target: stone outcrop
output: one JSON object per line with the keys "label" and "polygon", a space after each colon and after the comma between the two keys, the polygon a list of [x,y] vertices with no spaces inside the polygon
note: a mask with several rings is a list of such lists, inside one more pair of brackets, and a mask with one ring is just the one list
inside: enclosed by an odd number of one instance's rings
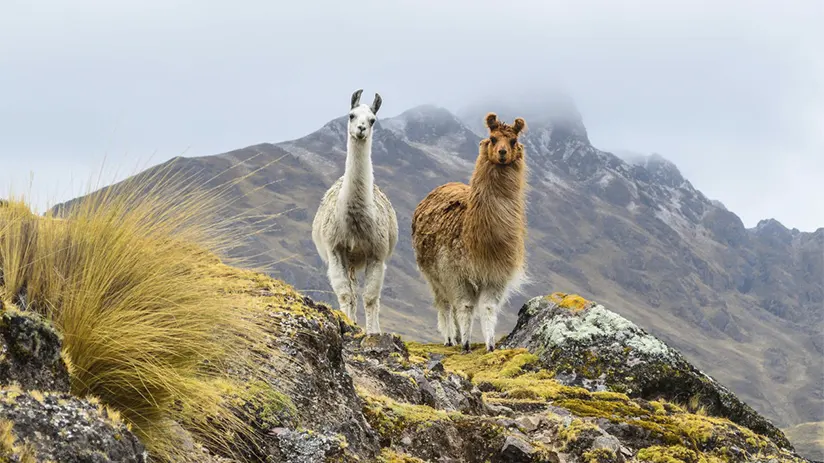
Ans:
{"label": "stone outcrop", "polygon": [[[516,329],[490,354],[479,343],[466,355],[456,347],[408,342],[393,334],[367,336],[336,310],[305,297],[286,284],[246,272],[234,290],[239,298],[258,304],[267,333],[251,354],[256,363],[237,367],[235,380],[246,386],[226,395],[255,429],[255,445],[238,441],[240,452],[228,453],[198,441],[198,435],[182,430],[190,456],[185,463],[223,463],[430,462],[619,463],[631,461],[686,463],[803,462],[780,432],[721,385],[696,369],[672,348],[606,308],[576,296],[556,295],[533,299],[521,309]],[[75,398],[66,392],[67,376],[60,355],[60,337],[39,319],[7,308],[3,314],[2,336],[5,355],[0,366],[10,379],[0,390],[0,438],[0,461],[89,462],[144,462],[150,457],[113,411],[93,400]]]}
{"label": "stone outcrop", "polygon": [[543,366],[553,372],[561,384],[579,386],[591,391],[609,391],[625,393],[630,397],[651,400],[683,401],[695,409],[702,408],[709,414],[727,418],[773,440],[779,447],[792,448],[789,442],[779,429],[740,400],[727,388],[711,377],[693,366],[678,352],[633,323],[599,304],[583,300],[578,295],[557,294],[530,299],[520,311],[517,325],[501,344],[503,348],[525,348],[538,353]]}
{"label": "stone outcrop", "polygon": [[61,357],[61,349],[62,341],[59,334],[38,316],[14,310],[6,310],[0,301],[0,384],[17,383],[21,388],[65,392],[69,391],[69,378],[66,366]]}
{"label": "stone outcrop", "polygon": [[119,418],[119,414],[100,404],[94,398],[82,399],[69,395],[69,378],[67,368],[61,356],[62,338],[46,321],[36,315],[0,304],[0,462],[142,463],[147,461],[144,447]]}

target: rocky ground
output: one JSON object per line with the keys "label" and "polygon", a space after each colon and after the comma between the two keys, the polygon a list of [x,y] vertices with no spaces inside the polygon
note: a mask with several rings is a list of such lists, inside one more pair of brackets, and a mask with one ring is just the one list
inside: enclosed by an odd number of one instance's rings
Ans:
{"label": "rocky ground", "polygon": [[[719,383],[690,365],[680,354],[640,328],[602,306],[574,296],[558,294],[532,299],[521,310],[516,328],[489,354],[478,344],[470,354],[436,344],[407,343],[395,335],[367,336],[337,311],[304,296],[278,281],[246,272],[233,272],[227,289],[243,300],[259,303],[268,338],[255,354],[259,371],[237,370],[238,377],[255,377],[246,391],[231,393],[238,407],[255,412],[256,443],[237,442],[243,456],[231,456],[189,435],[191,462],[253,461],[258,462],[578,462],[595,463],[639,461],[662,463],[802,461],[782,433]],[[114,412],[92,399],[70,397],[57,333],[37,318],[4,307],[0,332],[0,462],[140,462],[152,460]]]}

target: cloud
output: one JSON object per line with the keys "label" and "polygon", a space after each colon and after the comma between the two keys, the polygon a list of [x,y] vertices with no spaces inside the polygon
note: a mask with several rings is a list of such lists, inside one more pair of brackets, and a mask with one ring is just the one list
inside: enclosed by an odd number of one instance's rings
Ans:
{"label": "cloud", "polygon": [[384,95],[384,115],[395,114],[420,103],[435,103],[457,110],[485,94],[508,95],[559,88],[573,96],[594,144],[602,148],[661,153],[675,162],[697,187],[741,215],[748,227],[769,216],[808,231],[824,225],[824,203],[817,201],[824,149],[820,128],[824,115],[824,61],[817,47],[823,42],[824,3],[814,0],[778,3],[765,1],[589,1],[569,2],[534,0],[511,3],[484,0],[420,1],[303,2],[143,0],[105,1],[7,0],[0,22],[0,148],[6,178],[32,169],[48,187],[65,183],[66,167],[82,179],[96,169],[107,152],[122,171],[153,154],[158,162],[179,154],[208,155],[263,141],[277,141],[304,135],[345,111],[350,93],[357,87]]}

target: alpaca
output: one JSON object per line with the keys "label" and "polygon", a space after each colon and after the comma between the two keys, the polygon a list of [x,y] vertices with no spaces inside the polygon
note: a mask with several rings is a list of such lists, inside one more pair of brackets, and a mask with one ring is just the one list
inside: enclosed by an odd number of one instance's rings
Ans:
{"label": "alpaca", "polygon": [[447,346],[463,342],[463,352],[469,352],[473,315],[478,314],[487,351],[494,351],[494,336],[499,308],[520,284],[524,275],[526,226],[525,201],[526,177],[525,150],[517,138],[527,126],[523,118],[516,118],[512,125],[498,121],[496,114],[490,112],[485,119],[490,136],[481,141],[475,167],[469,185],[457,182],[448,183],[434,189],[416,207],[412,220],[412,238],[418,266],[431,288],[438,313],[438,327]]}
{"label": "alpaca", "polygon": [[362,268],[365,272],[365,282],[363,292],[367,334],[380,334],[379,314],[381,294],[387,262],[397,242],[398,228],[396,213],[387,197],[374,183],[371,155],[374,123],[382,101],[380,95],[376,93],[372,107],[360,103],[362,89],[353,93],[348,120],[347,154],[344,174],[325,193],[313,221],[312,237],[319,255],[328,268],[328,277],[339,302],[339,308],[356,324],[357,301],[355,291],[358,286],[356,272]]}

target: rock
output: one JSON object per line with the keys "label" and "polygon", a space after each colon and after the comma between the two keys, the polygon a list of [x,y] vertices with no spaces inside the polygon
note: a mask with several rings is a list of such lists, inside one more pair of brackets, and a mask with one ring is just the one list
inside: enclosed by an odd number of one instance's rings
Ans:
{"label": "rock", "polygon": [[407,436],[401,439],[401,444],[406,447],[410,447],[412,444],[412,439],[409,437]]}
{"label": "rock", "polygon": [[792,450],[791,444],[779,429],[740,400],[728,389],[692,365],[678,352],[628,320],[596,303],[586,302],[570,308],[563,307],[553,296],[531,298],[521,309],[516,327],[500,344],[501,349],[522,347],[538,353],[542,363],[546,368],[556,372],[556,378],[565,385],[584,387],[591,391],[606,389],[649,400],[664,399],[676,402],[695,397],[710,415],[725,417],[771,439],[780,447]]}
{"label": "rock", "polygon": [[356,329],[353,336],[345,335],[344,339],[347,368],[355,384],[363,388],[398,401],[418,405],[424,405],[447,411],[456,411],[473,415],[480,415],[486,410],[480,392],[472,383],[458,375],[445,372],[439,359],[433,362],[441,367],[434,367],[432,358],[418,363],[412,362],[405,344],[395,335],[386,334],[361,337]]}
{"label": "rock", "polygon": [[344,440],[338,435],[334,435],[314,433],[304,431],[300,432],[282,428],[276,435],[276,446],[268,457],[266,462],[299,463],[324,463],[343,456],[345,445]]}
{"label": "rock", "polygon": [[61,357],[62,340],[60,335],[42,318],[34,314],[3,308],[0,302],[0,338],[0,385],[16,384],[26,390],[36,390],[69,392],[69,378],[67,368]]}
{"label": "rock", "polygon": [[538,429],[541,423],[540,418],[535,416],[524,416],[517,420],[518,425],[522,428],[527,432],[532,432]]}
{"label": "rock", "polygon": [[622,447],[620,442],[617,438],[609,434],[605,434],[600,436],[596,437],[592,444],[591,449],[594,450],[606,450],[618,454],[621,450]]}
{"label": "rock", "polygon": [[426,368],[429,370],[435,373],[444,373],[444,368],[442,363],[438,360],[428,360]]}
{"label": "rock", "polygon": [[491,404],[486,404],[489,411],[488,414],[495,416],[496,415],[511,417],[514,417],[516,414],[512,409],[503,405]]}
{"label": "rock", "polygon": [[386,333],[376,335],[366,335],[361,339],[360,346],[363,353],[383,357],[389,354],[395,353],[408,356],[408,353],[405,345],[398,335]]}
{"label": "rock", "polygon": [[36,456],[36,461],[114,463],[143,463],[148,460],[143,446],[138,440],[116,416],[109,415],[105,408],[63,393],[24,392],[14,388],[0,389],[0,428],[5,423],[11,424],[11,433],[19,444],[28,443]]}
{"label": "rock", "polygon": [[[363,404],[357,393],[344,361],[344,332],[348,338],[358,329],[350,325],[330,307],[288,290],[283,290],[265,298],[268,333],[268,348],[255,355],[260,359],[255,371],[249,372],[238,371],[235,380],[246,381],[248,377],[264,381],[267,387],[289,399],[292,416],[287,419],[277,418],[276,422],[260,417],[252,423],[258,434],[264,436],[260,451],[253,456],[252,461],[264,461],[268,458],[283,458],[293,452],[305,461],[332,450],[330,440],[340,440],[342,453],[355,455],[366,461],[373,461],[380,451],[376,435],[365,420],[362,411]],[[311,440],[315,434],[326,437],[321,441]],[[266,406],[259,411],[270,414]],[[304,434],[302,430],[311,430],[312,435]]]}
{"label": "rock", "polygon": [[500,461],[504,462],[521,463],[529,463],[533,461],[532,455],[536,453],[536,450],[529,444],[523,440],[513,436],[509,436],[505,441],[500,454]]}

